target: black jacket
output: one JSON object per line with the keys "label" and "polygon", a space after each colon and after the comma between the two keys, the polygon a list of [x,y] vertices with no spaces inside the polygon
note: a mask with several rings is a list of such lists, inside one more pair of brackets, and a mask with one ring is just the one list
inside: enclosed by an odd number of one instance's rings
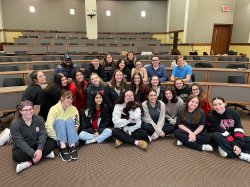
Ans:
{"label": "black jacket", "polygon": [[82,118],[80,126],[80,131],[84,131],[92,134],[96,132],[96,130],[99,134],[102,133],[103,130],[109,126],[110,120],[111,119],[107,108],[105,105],[104,107],[101,111],[99,119],[100,118],[101,118],[98,129],[94,129],[92,125],[92,121],[90,111],[89,113],[89,109],[86,110],[83,115]]}
{"label": "black jacket", "polygon": [[106,81],[106,77],[105,73],[104,66],[100,65],[99,66],[97,70],[96,70],[92,64],[88,64],[90,65],[85,69],[84,76],[85,80],[88,81],[89,81],[90,75],[92,73],[97,73],[102,80],[105,81]]}

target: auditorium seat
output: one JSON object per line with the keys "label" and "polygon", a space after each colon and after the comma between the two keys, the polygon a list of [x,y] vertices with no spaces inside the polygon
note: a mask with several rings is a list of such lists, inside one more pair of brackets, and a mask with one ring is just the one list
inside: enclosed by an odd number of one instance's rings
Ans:
{"label": "auditorium seat", "polygon": [[24,86],[25,84],[24,80],[22,79],[24,78],[5,78],[4,80],[3,78],[2,86],[5,87],[20,86]]}
{"label": "auditorium seat", "polygon": [[50,69],[50,65],[48,64],[37,64],[33,65],[32,69],[35,70],[41,70]]}
{"label": "auditorium seat", "polygon": [[0,72],[13,71],[19,71],[19,67],[17,66],[4,66],[0,68]]}
{"label": "auditorium seat", "polygon": [[[246,81],[244,76],[228,76],[228,83],[233,83],[242,84],[246,84]],[[237,103],[227,103],[227,107],[230,107],[231,106],[235,108],[235,110],[238,108],[242,108],[240,109],[248,111],[248,115],[250,115],[250,109],[248,109],[246,105],[244,105]]]}

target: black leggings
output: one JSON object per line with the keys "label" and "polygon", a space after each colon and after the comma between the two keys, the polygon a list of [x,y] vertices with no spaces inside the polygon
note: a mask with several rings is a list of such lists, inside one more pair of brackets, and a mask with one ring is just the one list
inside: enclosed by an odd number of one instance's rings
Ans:
{"label": "black leggings", "polygon": [[[162,130],[165,134],[166,135],[172,134],[176,128],[175,125],[173,125],[167,122],[168,123],[165,123],[162,129]],[[147,123],[142,123],[142,128],[145,129],[150,136],[154,134],[155,130],[153,126],[151,124]]]}
{"label": "black leggings", "polygon": [[128,134],[121,129],[117,128],[114,128],[112,132],[112,136],[117,139],[123,142],[123,143],[134,144],[135,142],[135,140],[143,140],[147,141],[148,140],[148,136],[147,131],[141,128],[136,130],[135,131],[131,133],[131,135]]}
{"label": "black leggings", "polygon": [[176,129],[174,133],[175,137],[185,145],[191,148],[196,150],[200,150],[201,152],[202,148],[202,145],[205,144],[210,144],[211,140],[211,136],[207,133],[203,131],[204,132],[200,132],[197,136],[196,134],[196,141],[194,142],[190,142],[188,141],[189,137],[189,134],[183,130],[181,129]]}
{"label": "black leggings", "polygon": [[[18,148],[13,148],[12,153],[12,157],[14,161],[19,162],[32,161],[33,163],[32,159],[34,159],[20,149]],[[42,158],[44,158],[54,149],[56,145],[56,141],[50,138],[47,138],[46,142],[42,151]],[[35,150],[37,150],[38,145],[36,144],[31,147]]]}

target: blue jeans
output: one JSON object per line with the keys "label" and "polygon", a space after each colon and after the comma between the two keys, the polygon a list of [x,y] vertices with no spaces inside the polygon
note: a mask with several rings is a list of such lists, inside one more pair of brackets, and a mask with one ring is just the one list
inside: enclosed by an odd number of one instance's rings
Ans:
{"label": "blue jeans", "polygon": [[99,136],[95,138],[94,135],[85,131],[81,131],[79,135],[79,138],[82,140],[87,141],[85,140],[90,140],[94,139],[99,143],[103,142],[106,139],[112,135],[112,130],[108,128],[105,128]]}
{"label": "blue jeans", "polygon": [[61,119],[57,120],[56,120],[53,125],[55,132],[56,130],[56,135],[57,141],[61,141],[68,144],[70,147],[73,144],[77,144],[79,139],[77,132],[75,128],[75,122],[71,119],[66,119],[65,121]]}

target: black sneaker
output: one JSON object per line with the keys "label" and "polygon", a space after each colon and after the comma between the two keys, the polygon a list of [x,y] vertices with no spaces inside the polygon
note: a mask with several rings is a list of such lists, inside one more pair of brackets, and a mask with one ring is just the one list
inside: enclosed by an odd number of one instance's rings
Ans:
{"label": "black sneaker", "polygon": [[71,159],[76,160],[78,159],[78,154],[75,146],[71,147],[70,148],[70,155]]}
{"label": "black sneaker", "polygon": [[60,155],[61,159],[65,162],[67,162],[71,161],[71,157],[69,152],[68,152],[66,148],[64,149],[62,149],[60,153]]}

